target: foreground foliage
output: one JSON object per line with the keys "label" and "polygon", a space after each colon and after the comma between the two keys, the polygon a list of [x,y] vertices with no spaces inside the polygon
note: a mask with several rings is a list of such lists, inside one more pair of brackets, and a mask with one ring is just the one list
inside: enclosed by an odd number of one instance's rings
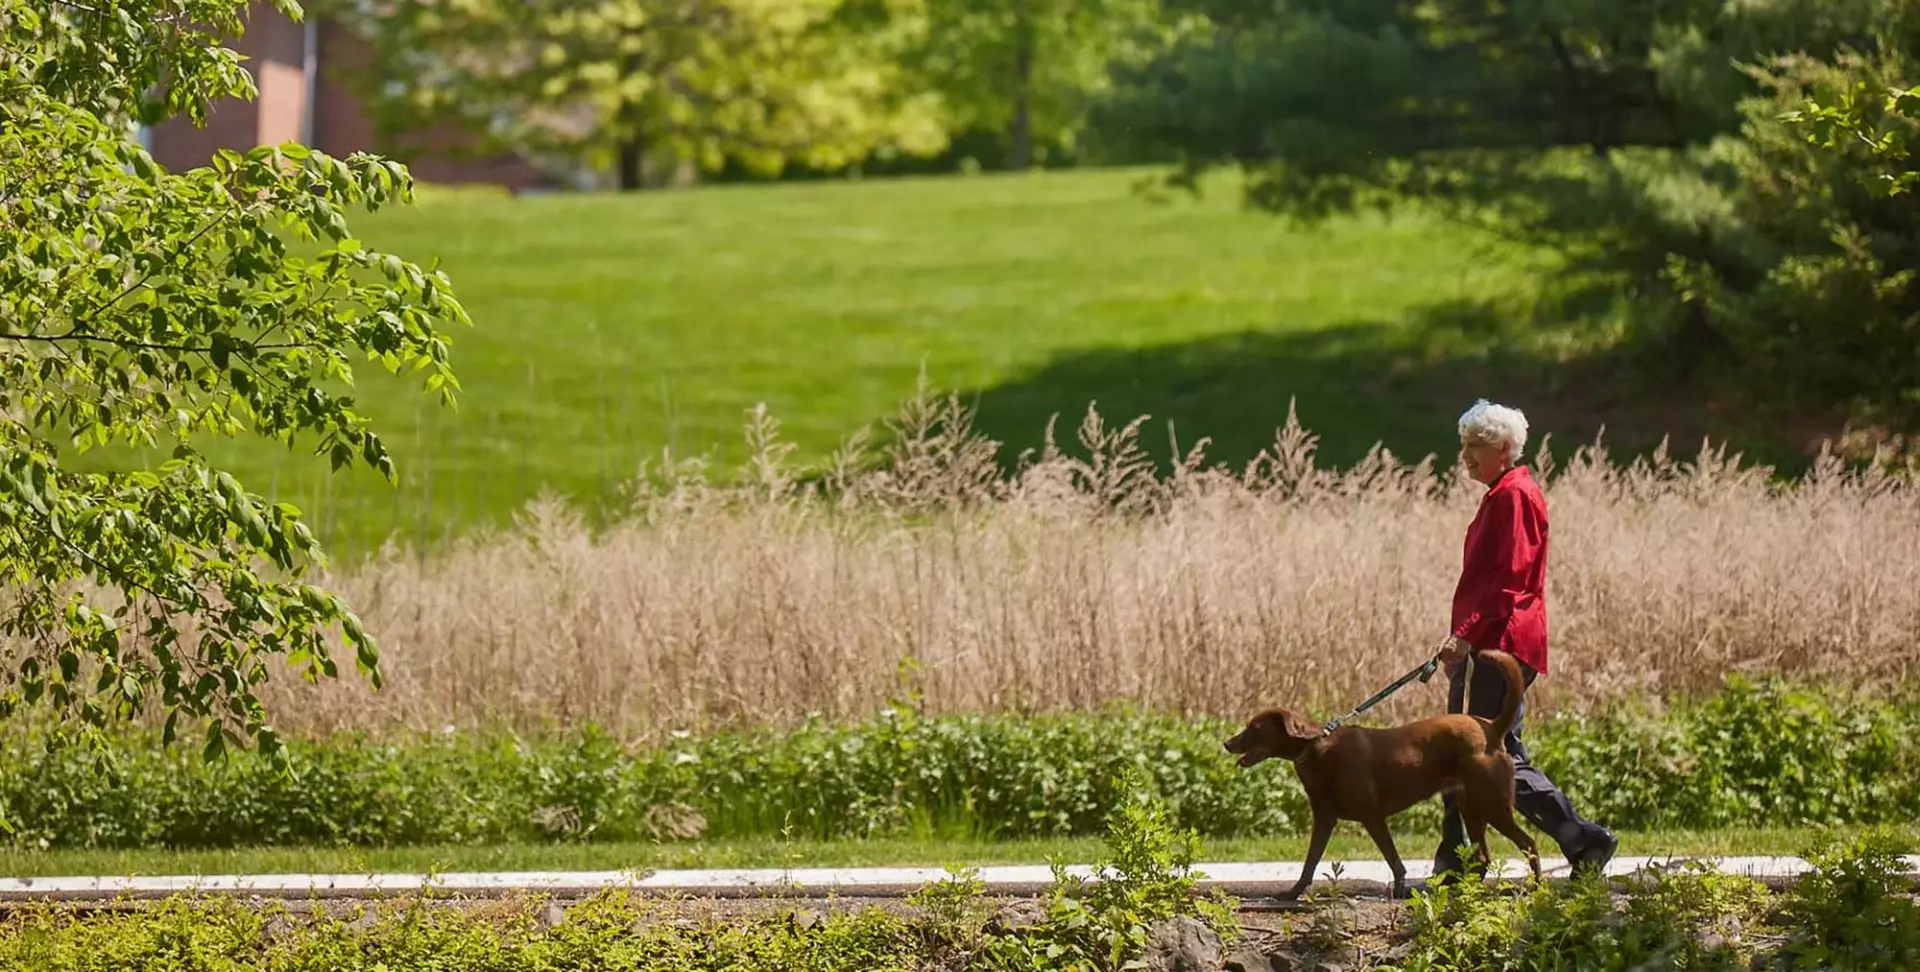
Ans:
{"label": "foreground foliage", "polygon": [[1112,784],[1133,794],[1107,821],[1108,852],[1090,864],[1106,879],[1089,883],[1058,867],[1042,916],[1018,934],[993,934],[985,927],[994,910],[973,873],[963,871],[912,896],[910,917],[875,909],[798,919],[790,912],[743,920],[668,921],[676,909],[617,890],[570,908],[563,923],[547,927],[541,900],[522,900],[471,910],[438,908],[427,898],[399,899],[352,915],[309,918],[227,904],[204,908],[179,898],[150,913],[80,920],[51,908],[14,916],[0,926],[0,967],[46,971],[148,969],[167,961],[186,968],[321,970],[428,968],[457,972],[472,970],[563,969],[676,970],[741,968],[830,970],[917,969],[935,965],[1012,970],[1092,972],[1124,968],[1139,955],[1154,924],[1175,917],[1194,918],[1231,940],[1235,933],[1225,898],[1197,895],[1192,865],[1198,841],[1172,827],[1165,808],[1120,778]]}
{"label": "foreground foliage", "polygon": [[1483,885],[1464,885],[1422,897],[1412,907],[1413,933],[1407,958],[1385,967],[1398,972],[1526,972],[1569,969],[1785,970],[1790,969],[1883,970],[1909,969],[1920,959],[1920,912],[1906,884],[1902,847],[1878,833],[1809,851],[1814,870],[1777,898],[1751,879],[1723,875],[1698,862],[1648,878],[1619,907],[1597,882],[1551,886],[1518,898],[1502,898]]}
{"label": "foreground foliage", "polygon": [[[1151,798],[1130,799],[1107,822],[1107,853],[1092,863],[1101,881],[1071,878],[1056,864],[1053,888],[1023,915],[985,896],[976,875],[963,870],[912,895],[905,909],[814,910],[777,907],[743,917],[613,890],[570,906],[556,923],[543,899],[525,898],[458,908],[411,896],[328,915],[177,898],[149,910],[79,916],[51,905],[19,912],[0,922],[0,967],[63,972],[175,968],[335,972],[428,968],[450,972],[587,969],[657,972],[732,969],[958,969],[1091,972],[1148,967],[1221,967],[1224,954],[1281,967],[1312,967],[1324,957],[1345,967],[1417,972],[1511,972],[1570,969],[1904,969],[1920,957],[1920,909],[1902,892],[1897,848],[1878,834],[1817,851],[1814,871],[1787,893],[1772,896],[1759,883],[1694,866],[1636,881],[1618,901],[1599,882],[1555,883],[1511,897],[1475,884],[1414,899],[1386,934],[1356,935],[1352,904],[1337,892],[1319,895],[1320,910],[1256,942],[1234,923],[1231,897],[1197,894],[1194,836],[1172,828],[1166,808]],[[1183,922],[1195,949],[1177,954],[1164,931]]]}
{"label": "foreground foliage", "polygon": [[[396,846],[801,837],[823,839],[889,836],[1058,837],[1094,835],[1130,792],[1110,782],[1130,772],[1168,806],[1173,823],[1208,836],[1253,837],[1304,832],[1308,812],[1296,780],[1285,765],[1239,771],[1219,744],[1238,727],[1233,721],[1134,714],[928,717],[902,705],[862,724],[683,736],[633,747],[591,728],[536,739],[490,734],[371,739],[355,736],[291,744],[292,776],[250,757],[208,767],[139,737],[120,737],[104,752],[60,734],[11,737],[0,751],[0,804],[21,848],[223,848],[297,845]],[[1627,708],[1551,719],[1527,731],[1535,759],[1573,796],[1585,814],[1621,830],[1795,827],[1911,821],[1920,813],[1920,705],[1737,683],[1715,697],[1652,715]],[[1396,818],[1398,830],[1437,832],[1437,801]]]}

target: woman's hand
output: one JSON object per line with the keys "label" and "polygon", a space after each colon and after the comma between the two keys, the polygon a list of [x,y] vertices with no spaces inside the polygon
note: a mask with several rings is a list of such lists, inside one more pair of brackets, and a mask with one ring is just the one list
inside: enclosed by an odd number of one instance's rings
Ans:
{"label": "woman's hand", "polygon": [[1441,644],[1438,651],[1438,655],[1442,663],[1450,665],[1464,660],[1471,650],[1471,645],[1456,636],[1449,635]]}

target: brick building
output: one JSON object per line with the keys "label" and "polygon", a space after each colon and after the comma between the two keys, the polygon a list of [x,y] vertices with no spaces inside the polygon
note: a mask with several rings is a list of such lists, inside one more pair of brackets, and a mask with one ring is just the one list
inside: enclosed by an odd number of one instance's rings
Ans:
{"label": "brick building", "polygon": [[407,139],[388,141],[377,135],[370,115],[341,75],[343,69],[364,62],[370,46],[344,26],[310,14],[304,23],[294,22],[263,2],[250,6],[247,30],[229,45],[242,54],[260,92],[254,101],[222,101],[211,111],[204,129],[183,118],[170,119],[143,135],[156,161],[175,171],[205,164],[221,148],[243,151],[261,144],[297,141],[340,158],[357,151],[372,151],[407,164],[417,181],[424,183],[486,183],[504,186],[516,192],[558,183],[526,160],[510,154],[481,158],[459,158],[445,151],[462,137],[453,127],[410,134]]}

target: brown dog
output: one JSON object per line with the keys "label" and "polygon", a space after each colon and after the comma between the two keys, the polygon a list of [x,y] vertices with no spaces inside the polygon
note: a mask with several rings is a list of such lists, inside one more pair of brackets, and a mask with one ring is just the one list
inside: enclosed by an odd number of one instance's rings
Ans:
{"label": "brown dog", "polygon": [[1542,872],[1534,840],[1514,821],[1514,767],[1503,741],[1515,721],[1526,686],[1517,660],[1504,651],[1474,651],[1474,663],[1499,670],[1509,684],[1504,709],[1495,719],[1452,713],[1386,729],[1343,726],[1323,737],[1322,726],[1289,709],[1270,709],[1255,716],[1224,745],[1244,769],[1270,758],[1289,759],[1304,787],[1313,816],[1310,847],[1301,877],[1282,899],[1296,899],[1310,884],[1337,820],[1363,823],[1392,871],[1394,898],[1404,897],[1404,870],[1387,825],[1387,819],[1441,792],[1456,793],[1463,823],[1474,845],[1476,863],[1483,868],[1491,863],[1484,832],[1489,824],[1513,841],[1526,855],[1536,884]]}

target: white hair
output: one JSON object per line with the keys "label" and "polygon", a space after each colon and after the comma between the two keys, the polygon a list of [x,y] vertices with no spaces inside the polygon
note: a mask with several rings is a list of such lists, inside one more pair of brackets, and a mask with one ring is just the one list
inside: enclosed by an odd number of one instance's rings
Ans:
{"label": "white hair", "polygon": [[1458,424],[1459,433],[1463,439],[1502,445],[1507,449],[1506,459],[1510,463],[1517,462],[1526,444],[1529,426],[1525,414],[1514,408],[1490,403],[1485,399],[1480,399],[1460,416]]}

